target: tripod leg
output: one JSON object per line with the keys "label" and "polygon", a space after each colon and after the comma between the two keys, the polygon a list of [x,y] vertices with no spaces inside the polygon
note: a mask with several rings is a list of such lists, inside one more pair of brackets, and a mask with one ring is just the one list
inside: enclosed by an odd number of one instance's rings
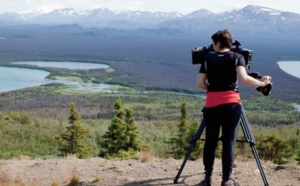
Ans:
{"label": "tripod leg", "polygon": [[240,121],[242,129],[243,132],[246,139],[249,143],[253,153],[258,167],[262,178],[265,186],[269,186],[268,182],[266,177],[262,166],[260,160],[258,153],[255,146],[255,142],[252,134],[249,127],[248,121],[245,115],[243,110],[242,109],[241,121]]}
{"label": "tripod leg", "polygon": [[183,169],[189,157],[191,152],[195,145],[198,139],[200,139],[201,136],[204,130],[205,126],[205,123],[202,119],[202,122],[201,122],[199,127],[191,142],[191,145],[187,152],[185,156],[185,158],[176,176],[173,181],[174,181],[174,184],[177,184],[178,182],[178,180]]}

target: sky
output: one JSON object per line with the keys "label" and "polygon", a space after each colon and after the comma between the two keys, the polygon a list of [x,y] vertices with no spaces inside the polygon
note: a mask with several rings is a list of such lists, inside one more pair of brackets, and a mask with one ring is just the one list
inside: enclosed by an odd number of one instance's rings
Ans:
{"label": "sky", "polygon": [[194,11],[201,9],[206,9],[214,13],[218,13],[235,9],[240,9],[248,5],[256,5],[271,8],[276,10],[287,11],[291,12],[300,13],[300,1],[298,0],[227,0],[156,0],[0,0],[0,13],[13,13],[11,12],[24,13],[33,12],[33,11],[46,13],[56,9],[69,8],[73,8],[78,11],[85,10],[91,10],[99,8],[107,8],[113,11],[132,10],[137,10],[155,12],[161,11],[164,12],[171,12],[175,11],[181,13],[185,15]]}

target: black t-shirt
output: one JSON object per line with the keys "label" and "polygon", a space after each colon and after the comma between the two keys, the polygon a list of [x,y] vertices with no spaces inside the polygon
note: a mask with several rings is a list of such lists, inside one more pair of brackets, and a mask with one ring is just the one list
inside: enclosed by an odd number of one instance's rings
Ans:
{"label": "black t-shirt", "polygon": [[207,54],[206,58],[205,63],[201,65],[199,73],[202,73],[207,74],[207,80],[209,84],[208,88],[208,92],[222,91],[226,91],[231,90],[238,91],[236,67],[239,66],[245,66],[245,61],[243,56],[237,53],[230,51],[229,51],[221,53],[222,52],[212,52]]}

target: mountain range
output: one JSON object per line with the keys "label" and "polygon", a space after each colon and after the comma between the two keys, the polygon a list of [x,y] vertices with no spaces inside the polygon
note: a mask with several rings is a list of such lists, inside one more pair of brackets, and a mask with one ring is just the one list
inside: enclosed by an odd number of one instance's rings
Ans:
{"label": "mountain range", "polygon": [[202,33],[214,31],[218,28],[227,28],[238,32],[249,31],[253,32],[254,34],[261,33],[273,34],[277,33],[282,34],[297,34],[300,26],[300,14],[296,13],[277,10],[265,7],[249,5],[241,9],[237,9],[216,14],[204,9],[199,10],[186,15],[181,14],[177,12],[159,12],[135,11],[124,11],[114,12],[106,8],[102,8],[93,10],[82,11],[78,11],[69,8],[65,9],[60,9],[47,13],[6,13],[0,14],[0,26],[25,25],[44,25],[48,26],[59,25],[77,25],[84,28],[95,28],[99,29],[108,28],[128,30],[141,29],[169,29],[176,30],[183,33]]}
{"label": "mountain range", "polygon": [[78,24],[84,27],[91,27],[104,28],[108,27],[113,28],[126,28],[124,29],[133,28],[148,28],[167,20],[177,19],[183,16],[182,14],[175,12],[168,13],[166,12],[155,12],[155,13],[143,11],[124,11],[114,12],[106,8],[101,8],[93,10],[81,11],[77,11],[71,8],[67,8],[63,9],[58,9],[48,13],[8,13],[0,14],[0,19],[2,23],[13,25],[16,24],[33,24],[50,25],[73,24]]}

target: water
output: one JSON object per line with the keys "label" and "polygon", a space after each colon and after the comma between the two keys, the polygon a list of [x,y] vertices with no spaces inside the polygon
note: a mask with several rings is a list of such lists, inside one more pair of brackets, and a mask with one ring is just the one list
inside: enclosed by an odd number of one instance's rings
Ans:
{"label": "water", "polygon": [[[278,62],[277,62],[280,68],[287,73],[295,77],[300,78],[300,61],[280,61]],[[297,105],[294,105],[295,109],[298,111],[300,111],[300,106],[299,104],[295,104]]]}
{"label": "water", "polygon": [[[45,79],[50,73],[46,71],[22,68],[8,67],[0,67],[0,92],[3,92],[15,90],[31,87],[38,86],[51,83],[62,83],[70,85],[75,85],[75,88],[66,91],[80,91],[84,92],[88,91],[93,92],[99,91],[114,92],[109,90],[113,85],[105,84],[81,83],[73,81],[62,79],[53,80]],[[37,66],[62,68],[75,69],[86,69],[105,68],[109,68],[108,65],[92,63],[66,62],[15,62],[13,63],[24,64],[37,65]]]}
{"label": "water", "polygon": [[277,62],[280,68],[287,73],[295,77],[300,78],[300,61],[280,61],[278,62]]}
{"label": "water", "polygon": [[0,85],[0,92],[10,91],[13,90],[21,89],[29,87],[37,86],[48,83],[43,79],[51,73],[45,71],[39,70],[28,69],[20,68],[4,67],[0,67],[0,80],[1,78]]}
{"label": "water", "polygon": [[298,111],[300,111],[300,105],[294,105],[295,109]]}

